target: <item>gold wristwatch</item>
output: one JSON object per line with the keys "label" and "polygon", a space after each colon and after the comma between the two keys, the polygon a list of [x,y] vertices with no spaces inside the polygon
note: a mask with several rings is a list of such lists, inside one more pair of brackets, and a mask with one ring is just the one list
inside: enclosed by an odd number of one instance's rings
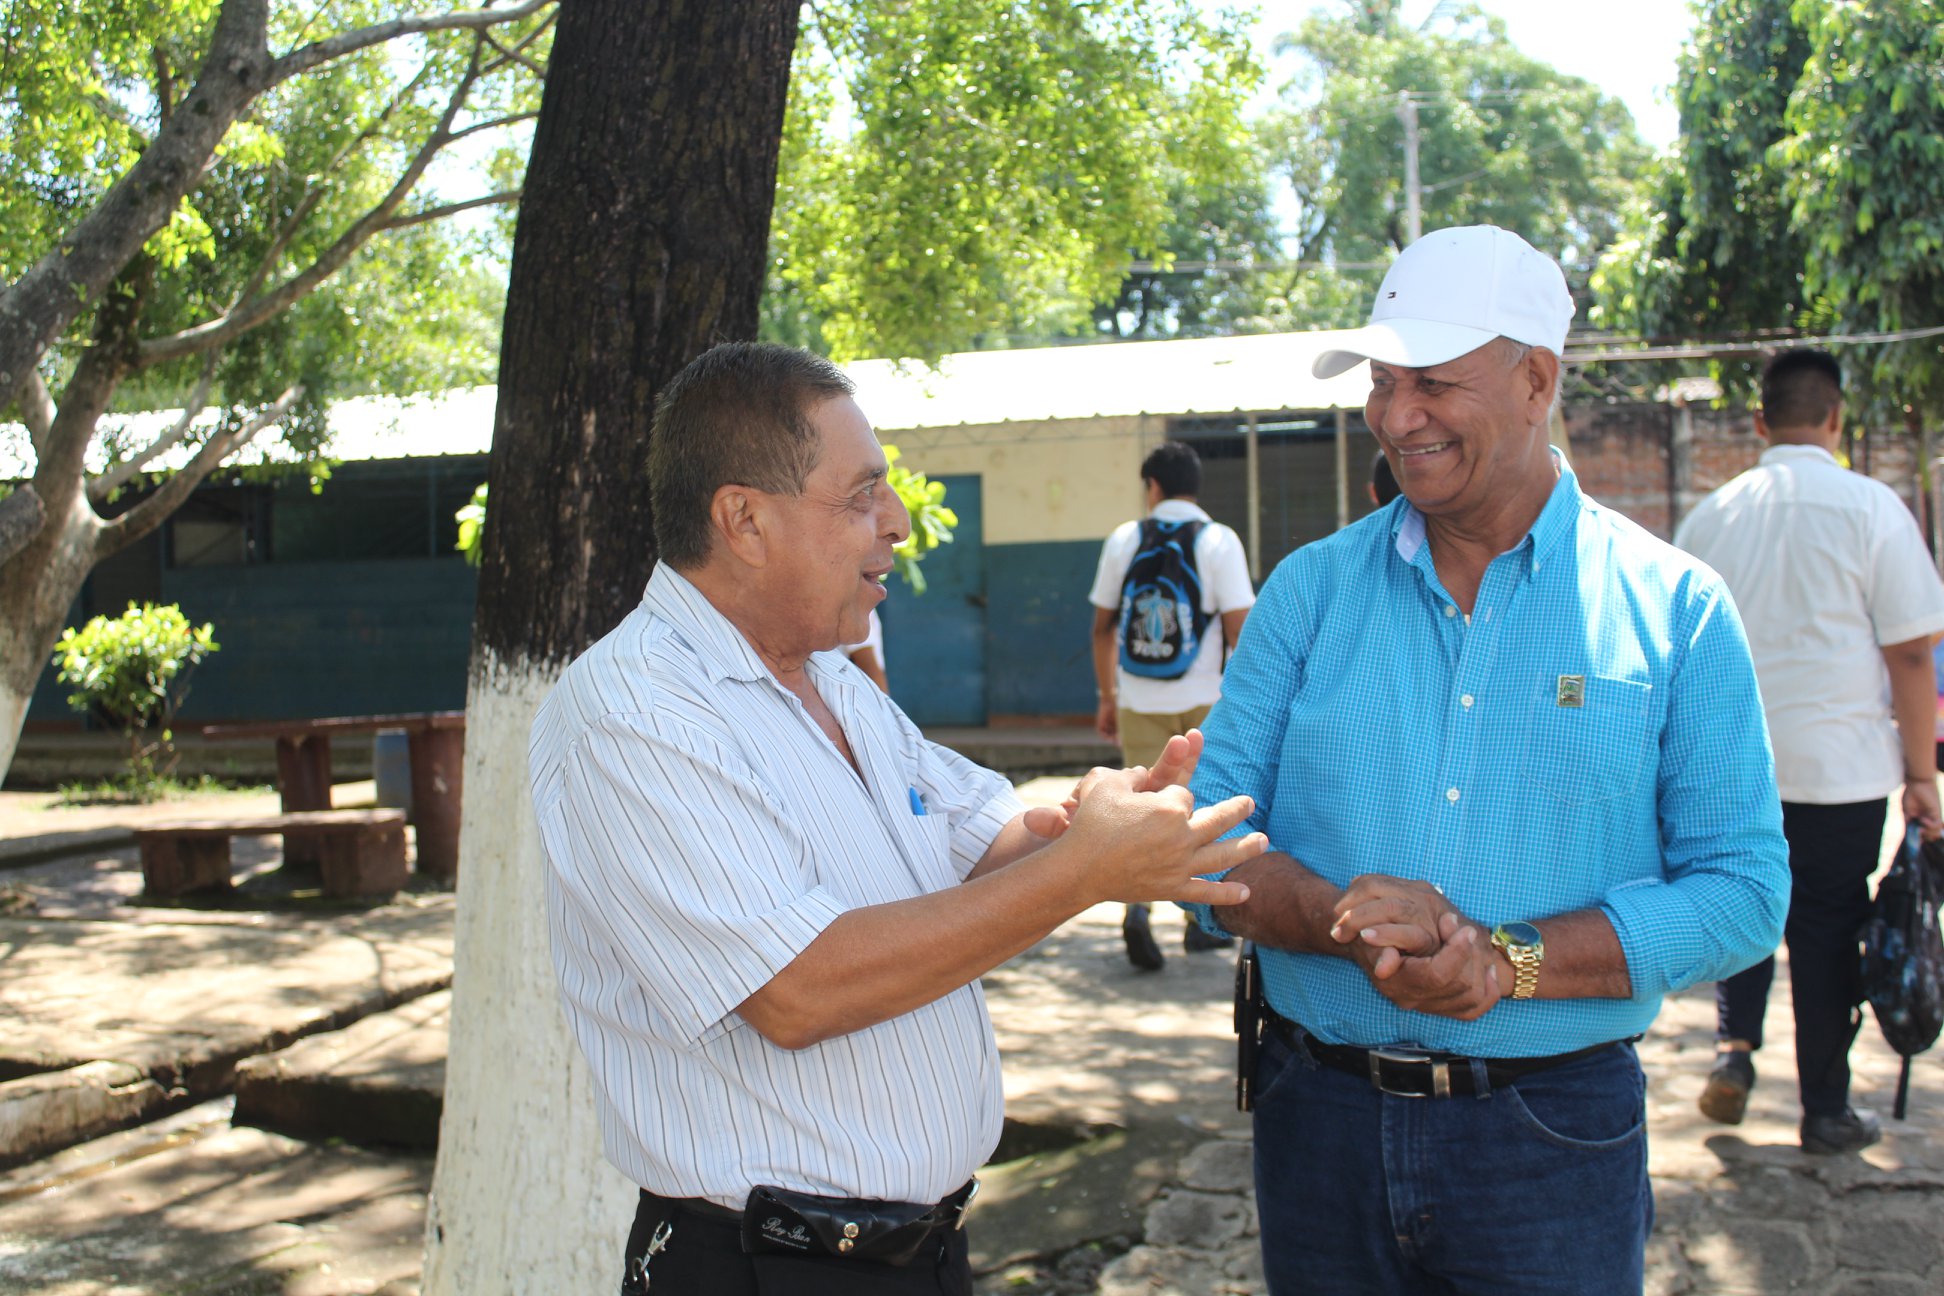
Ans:
{"label": "gold wristwatch", "polygon": [[1514,969],[1515,977],[1511,998],[1521,1000],[1533,998],[1536,993],[1540,969],[1544,956],[1543,934],[1532,924],[1520,920],[1499,925],[1492,931],[1491,944],[1504,953]]}

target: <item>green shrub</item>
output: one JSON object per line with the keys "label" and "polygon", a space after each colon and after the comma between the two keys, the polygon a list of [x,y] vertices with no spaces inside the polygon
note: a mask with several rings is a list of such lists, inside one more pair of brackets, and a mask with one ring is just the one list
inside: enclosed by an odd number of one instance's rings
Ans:
{"label": "green shrub", "polygon": [[[172,733],[166,726],[187,693],[187,675],[198,662],[218,649],[211,625],[192,626],[176,605],[133,604],[118,618],[95,616],[80,629],[64,629],[53,657],[60,681],[74,690],[67,699],[72,707],[121,728],[128,745],[128,787],[137,797],[151,794],[172,767]],[[158,752],[166,758],[162,768],[155,764]],[[147,733],[159,729],[153,741]]]}

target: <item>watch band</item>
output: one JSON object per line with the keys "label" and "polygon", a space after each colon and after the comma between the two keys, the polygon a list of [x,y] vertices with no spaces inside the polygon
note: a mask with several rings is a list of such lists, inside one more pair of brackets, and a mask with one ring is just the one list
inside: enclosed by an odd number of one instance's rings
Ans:
{"label": "watch band", "polygon": [[1536,994],[1541,962],[1541,951],[1528,946],[1508,945],[1504,947],[1515,972],[1515,980],[1511,998],[1519,1000],[1532,999]]}
{"label": "watch band", "polygon": [[1544,951],[1543,935],[1530,923],[1515,922],[1501,925],[1492,931],[1491,943],[1505,954],[1514,971],[1514,983],[1510,997],[1519,1000],[1535,998]]}

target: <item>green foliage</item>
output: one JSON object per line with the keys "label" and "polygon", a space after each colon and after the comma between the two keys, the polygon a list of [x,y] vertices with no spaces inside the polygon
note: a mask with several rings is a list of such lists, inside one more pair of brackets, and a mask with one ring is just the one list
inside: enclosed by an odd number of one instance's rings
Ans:
{"label": "green foliage", "polygon": [[[1701,5],[1676,92],[1683,122],[1680,145],[1656,180],[1652,198],[1630,212],[1628,237],[1612,249],[1596,280],[1602,322],[1653,336],[1888,331],[1944,324],[1944,93],[1944,29],[1932,0],[1893,0],[1865,5],[1829,0],[1712,0]],[[1944,362],[1936,338],[1853,351],[1846,361],[1857,393],[1881,415],[1944,400]],[[1731,390],[1749,386],[1753,363],[1733,360],[1715,367]]]}
{"label": "green foliage", "polygon": [[[138,339],[162,338],[216,319],[312,266],[388,193],[433,132],[475,49],[470,33],[448,32],[383,43],[285,81],[257,99],[223,141],[196,189],[147,247]],[[11,278],[55,245],[127,169],[194,83],[220,5],[214,0],[142,5],[120,0],[21,0],[0,23],[0,271]],[[376,234],[334,275],[221,352],[214,401],[241,409],[264,406],[296,382],[319,408],[336,396],[374,392],[409,393],[492,380],[507,247],[486,219],[407,224]],[[278,54],[339,31],[448,8],[421,0],[340,0],[324,8],[285,1],[270,4],[271,49]],[[458,130],[538,107],[538,79],[515,62],[479,78],[454,126]],[[455,164],[440,163],[413,191],[401,215],[493,191],[492,163],[468,142]],[[203,356],[143,367],[119,392],[115,407],[126,410],[178,405],[197,383]],[[86,311],[42,366],[56,392],[95,323]],[[284,427],[297,454],[315,451],[324,426],[321,417]],[[495,37],[513,45],[545,15]],[[544,35],[528,53],[544,60]]]}
{"label": "green foliage", "polygon": [[944,504],[946,488],[943,483],[929,480],[925,474],[912,471],[898,463],[901,453],[897,446],[888,444],[882,447],[891,465],[887,478],[888,484],[896,491],[911,517],[911,535],[894,549],[894,569],[906,582],[914,594],[923,594],[927,586],[919,566],[925,556],[940,545],[952,542],[954,528],[959,524],[956,512]]}
{"label": "green foliage", "polygon": [[[1790,17],[1790,0],[1711,0],[1699,7],[1694,34],[1681,54],[1673,91],[1681,122],[1680,137],[1623,217],[1624,233],[1607,252],[1593,278],[1596,325],[1650,337],[1753,333],[1792,327],[1805,307],[1804,248],[1788,219],[1787,170],[1770,153],[1787,132],[1783,115],[1810,53],[1806,36]],[[1715,366],[1716,377],[1731,391],[1747,390],[1755,374],[1749,361],[1729,360]]]}
{"label": "green foliage", "polygon": [[[1811,51],[1784,114],[1789,134],[1771,150],[1772,164],[1785,170],[1790,224],[1806,251],[1802,272],[1811,327],[1839,332],[1892,331],[1944,324],[1944,25],[1934,0],[1875,0],[1869,5],[1796,0],[1790,15],[1805,34]],[[1886,415],[1909,405],[1935,407],[1944,396],[1944,347],[1933,337],[1874,348],[1848,368],[1862,381],[1860,393]]]}
{"label": "green foliage", "polygon": [[839,359],[868,355],[936,357],[948,349],[1001,342],[1015,333],[1084,328],[1092,302],[1114,299],[1128,256],[1161,252],[1177,177],[1215,177],[1248,145],[1240,110],[1259,76],[1238,18],[1178,0],[916,0],[895,6],[840,0],[806,9],[805,37],[793,80],[772,241],[774,300],[766,310],[769,335],[820,347]]}
{"label": "green foliage", "polygon": [[187,676],[196,664],[219,649],[210,624],[194,627],[176,605],[131,604],[119,618],[95,616],[80,629],[64,629],[53,657],[59,681],[73,689],[68,700],[71,707],[121,726],[129,745],[128,771],[131,787],[152,786],[160,773],[153,760],[158,750],[167,750],[173,735],[163,727],[158,744],[144,742],[140,731],[165,724],[186,693]]}
{"label": "green foliage", "polygon": [[1434,28],[1404,26],[1395,3],[1354,0],[1282,37],[1279,48],[1306,56],[1306,69],[1284,89],[1284,104],[1263,124],[1262,137],[1276,170],[1294,189],[1299,215],[1295,234],[1299,261],[1324,265],[1290,279],[1275,310],[1295,324],[1344,326],[1362,323],[1371,292],[1393,253],[1407,242],[1403,183],[1404,126],[1399,116],[1400,94],[1410,92],[1419,118],[1422,229],[1487,222],[1513,229],[1560,259],[1574,285],[1583,284],[1602,248],[1618,234],[1618,214],[1640,182],[1649,157],[1624,106],[1581,79],[1563,75],[1515,48],[1503,21],[1467,5],[1450,6]]}
{"label": "green foliage", "polygon": [[488,496],[488,484],[483,482],[476,487],[469,502],[456,512],[457,538],[455,549],[463,555],[470,566],[480,566]]}

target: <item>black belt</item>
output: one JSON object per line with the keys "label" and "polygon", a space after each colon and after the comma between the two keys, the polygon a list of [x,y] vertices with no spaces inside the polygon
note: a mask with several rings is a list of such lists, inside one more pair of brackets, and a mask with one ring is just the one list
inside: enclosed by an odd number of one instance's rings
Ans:
{"label": "black belt", "polygon": [[[1471,1096],[1476,1092],[1472,1058],[1443,1052],[1398,1047],[1370,1048],[1326,1043],[1269,1008],[1267,1016],[1270,1027],[1294,1050],[1307,1053],[1322,1065],[1362,1078],[1384,1094],[1407,1097]],[[1479,1059],[1491,1084],[1495,1086],[1615,1047],[1615,1042],[1605,1042],[1570,1052],[1543,1057]]]}
{"label": "black belt", "polygon": [[[643,1197],[664,1202],[674,1211],[697,1218],[740,1227],[746,1210],[723,1206],[711,1200],[702,1198],[663,1198],[644,1189],[640,1192]],[[972,1197],[976,1194],[978,1180],[969,1181],[958,1190],[942,1199],[931,1208],[931,1227],[962,1227],[964,1213]]]}

